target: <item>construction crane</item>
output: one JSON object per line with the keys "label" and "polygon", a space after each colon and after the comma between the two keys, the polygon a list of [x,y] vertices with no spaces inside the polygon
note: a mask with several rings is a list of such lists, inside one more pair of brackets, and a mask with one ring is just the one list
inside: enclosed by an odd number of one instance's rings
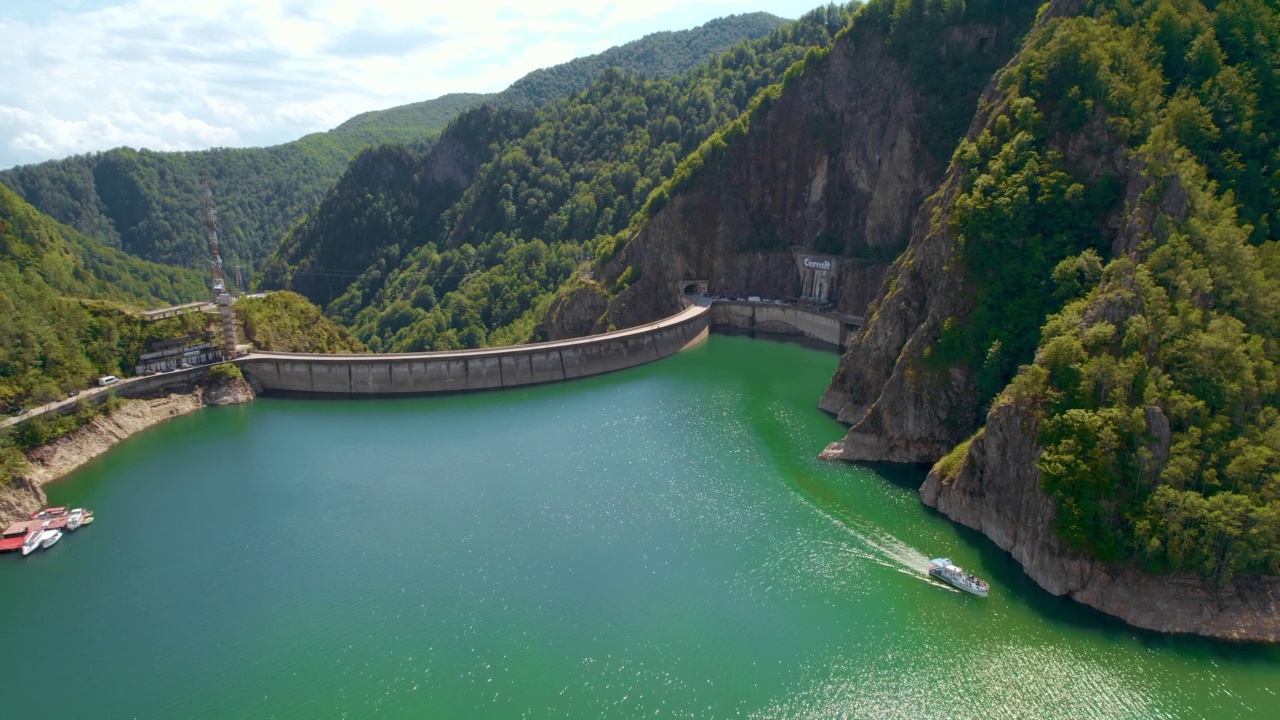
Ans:
{"label": "construction crane", "polygon": [[203,177],[205,208],[205,219],[211,255],[211,284],[213,301],[219,312],[223,333],[224,357],[230,359],[236,356],[238,341],[238,333],[235,322],[235,315],[231,305],[235,302],[235,298],[227,289],[220,254],[217,233],[216,213],[213,203],[213,197],[207,172]]}

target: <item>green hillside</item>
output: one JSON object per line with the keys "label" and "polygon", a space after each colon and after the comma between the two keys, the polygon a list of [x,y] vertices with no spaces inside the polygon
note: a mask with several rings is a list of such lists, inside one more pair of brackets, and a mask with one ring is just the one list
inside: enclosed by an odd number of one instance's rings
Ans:
{"label": "green hillside", "polygon": [[431,134],[441,132],[456,116],[487,103],[498,108],[535,109],[584,89],[606,67],[614,67],[648,78],[671,77],[696,66],[742,40],[763,37],[787,21],[767,13],[758,12],[718,18],[691,30],[659,32],[596,54],[531,72],[499,93],[452,93],[434,99],[358,115],[338,126],[333,132],[345,134],[364,132],[391,142],[413,142],[424,130]]}
{"label": "green hillside", "polygon": [[[292,232],[268,266],[267,287],[296,287],[318,303],[329,303],[325,313],[348,326],[375,351],[459,348],[528,339],[539,308],[580,262],[628,226],[652,189],[669,177],[681,159],[723,125],[739,115],[759,90],[781,79],[785,71],[811,48],[825,46],[850,17],[849,11],[832,6],[814,12],[759,39],[744,42],[695,69],[669,80],[647,80],[612,69],[604,71],[586,90],[538,112],[532,123],[507,122],[511,134],[493,138],[495,151],[452,205],[441,208],[439,187],[422,179],[439,168],[430,154],[384,149],[357,163],[316,212]],[[440,140],[473,136],[475,122],[464,115]],[[328,273],[332,281],[319,284],[306,280],[309,273]],[[343,257],[369,260],[364,264],[340,264]],[[317,256],[334,264],[314,265]]]}
{"label": "green hillside", "polygon": [[298,294],[290,292],[276,292],[263,297],[243,297],[234,305],[235,311],[244,331],[244,341],[252,344],[256,350],[265,351],[323,353],[356,353],[367,352],[366,348],[345,329],[323,316],[319,308]]}
{"label": "green hillside", "polygon": [[[90,236],[144,259],[189,267],[201,267],[206,253],[201,175],[209,174],[219,214],[220,237],[227,266],[252,271],[272,251],[292,224],[316,206],[361,149],[383,143],[402,143],[423,148],[458,114],[479,104],[482,95],[449,95],[431,101],[360,115],[332,130],[273,147],[238,149],[221,148],[194,152],[159,152],[122,148],[0,171],[1,181],[42,212]],[[780,25],[781,19],[762,13],[721,18],[689,31],[658,33],[590,57],[532,73],[492,98],[499,105],[537,107],[584,88],[602,68],[615,65],[646,76],[660,77],[688,69],[745,37],[757,37]]]}
{"label": "green hillside", "polygon": [[[1280,574],[1280,243],[1273,214],[1280,203],[1280,22],[1273,5],[1262,0],[1096,3],[1097,12],[1057,21],[1025,45],[1020,62],[1000,84],[1011,109],[996,129],[956,152],[968,175],[958,221],[966,239],[964,262],[980,293],[977,311],[954,332],[954,342],[973,364],[1034,362],[997,401],[1028,405],[1037,417],[1043,489],[1058,501],[1057,531],[1070,545],[1103,560],[1138,561],[1155,570],[1183,569],[1227,581],[1237,574]],[[1105,151],[1128,150],[1128,188],[1146,186],[1142,196],[1127,192],[1123,228],[1144,222],[1131,245],[1112,257],[1113,244],[1072,218],[1090,215],[1091,192],[1110,183],[1112,202],[1120,202],[1114,179],[1083,185],[1082,168],[1058,151],[1063,138],[1105,127]],[[1040,340],[1033,353],[1018,338],[1023,334]],[[1044,310],[1067,304],[1045,322]]]}
{"label": "green hillside", "polygon": [[200,272],[150,263],[105,246],[43,216],[0,184],[0,411],[11,412],[32,403],[61,398],[71,391],[86,387],[103,374],[129,375],[147,340],[186,333],[190,319],[145,324],[128,308],[151,307],[197,300],[207,295],[205,279]]}

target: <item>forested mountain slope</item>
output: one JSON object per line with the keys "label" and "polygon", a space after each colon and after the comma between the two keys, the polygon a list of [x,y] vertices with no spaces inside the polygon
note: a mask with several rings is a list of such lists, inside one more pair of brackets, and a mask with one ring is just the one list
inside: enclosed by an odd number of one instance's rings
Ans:
{"label": "forested mountain slope", "polygon": [[[457,114],[476,106],[481,95],[450,95],[430,101],[357,116],[333,130],[274,147],[234,149],[222,148],[195,152],[159,152],[122,148],[0,171],[0,180],[46,215],[143,259],[191,267],[202,266],[206,252],[203,222],[202,175],[208,173],[217,203],[223,252],[228,266],[251,271],[275,249],[288,228],[317,204],[362,149],[385,142],[423,147]],[[762,12],[719,19],[688,31],[656,33],[606,52],[531,73],[494,98],[504,106],[537,107],[584,88],[605,66],[618,66],[650,77],[662,77],[699,64],[743,38],[760,37],[783,22]]]}
{"label": "forested mountain slope", "polygon": [[[374,350],[450,349],[528,339],[541,307],[578,264],[627,227],[651,190],[669,178],[681,158],[745,108],[757,91],[773,83],[811,48],[824,47],[848,19],[848,11],[828,6],[757,40],[745,42],[701,67],[669,80],[644,80],[611,68],[581,93],[544,109],[531,118],[504,122],[507,134],[473,146],[492,152],[466,184],[450,186],[465,191],[441,213],[440,200],[451,196],[430,178],[446,167],[459,167],[455,151],[414,157],[409,149],[383,150],[362,161],[316,212],[287,238],[265,277],[265,285],[295,287],[319,303],[330,299],[333,285],[306,280],[306,273],[328,271],[337,279],[352,268],[313,265],[308,258],[373,258],[373,263],[327,306],[328,315],[349,325]],[[468,114],[444,132],[439,146],[462,144],[477,121]]]}
{"label": "forested mountain slope", "polygon": [[448,127],[435,145],[425,153],[403,145],[387,144],[360,153],[324,201],[286,236],[277,251],[263,264],[263,287],[293,289],[323,307],[345,291],[355,277],[367,272],[383,275],[393,270],[403,255],[425,240],[438,236],[439,215],[461,197],[483,164],[491,160],[501,143],[527,132],[532,122],[532,112],[501,111],[485,106],[464,113]]}
{"label": "forested mountain slope", "polygon": [[145,324],[126,307],[150,307],[196,300],[208,294],[205,279],[200,272],[149,263],[107,247],[45,217],[0,184],[0,412],[12,412],[31,403],[60,398],[70,391],[89,386],[98,375],[129,373],[147,340],[182,331],[184,320]]}
{"label": "forested mountain slope", "polygon": [[[698,65],[742,40],[759,38],[778,28],[787,21],[767,13],[758,12],[718,18],[691,30],[661,32],[591,55],[548,68],[535,70],[499,93],[453,93],[429,100],[356,116],[336,128],[334,132],[346,132],[360,129],[378,132],[392,128],[426,130],[432,133],[439,133],[456,117],[483,104],[499,108],[533,110],[586,88],[595,77],[607,67],[615,67],[646,78],[663,78],[679,74]],[[410,142],[412,137],[388,137],[388,142]]]}

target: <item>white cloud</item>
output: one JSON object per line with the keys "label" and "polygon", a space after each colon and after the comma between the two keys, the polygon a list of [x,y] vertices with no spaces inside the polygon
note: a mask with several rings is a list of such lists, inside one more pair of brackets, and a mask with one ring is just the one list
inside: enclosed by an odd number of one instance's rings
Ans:
{"label": "white cloud", "polygon": [[804,0],[653,0],[613,3],[585,0],[480,0],[446,3],[412,3],[399,0],[204,0],[198,3],[173,3],[168,0],[33,0],[0,9],[0,34],[8,46],[0,61],[0,168],[123,145],[163,150],[279,143],[334,126],[358,113],[436,97],[449,92],[494,92],[530,71],[633,40],[656,30],[687,28],[726,14],[763,10],[794,18],[811,7]]}

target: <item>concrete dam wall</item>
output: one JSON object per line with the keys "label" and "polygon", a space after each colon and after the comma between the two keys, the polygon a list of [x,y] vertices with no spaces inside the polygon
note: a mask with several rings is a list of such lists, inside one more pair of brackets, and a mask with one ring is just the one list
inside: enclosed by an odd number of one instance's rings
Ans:
{"label": "concrete dam wall", "polygon": [[235,361],[253,386],[264,391],[341,396],[413,395],[497,389],[569,380],[629,368],[670,356],[705,339],[709,330],[710,304],[705,298],[687,299],[688,306],[680,313],[650,324],[609,333],[554,342],[472,350],[391,354],[333,355],[264,352],[250,354]]}
{"label": "concrete dam wall", "polygon": [[724,329],[797,335],[802,335],[843,349],[847,347],[849,340],[862,324],[862,318],[831,312],[826,313],[795,305],[766,302],[728,301],[717,300],[711,310],[710,319],[713,329]]}

